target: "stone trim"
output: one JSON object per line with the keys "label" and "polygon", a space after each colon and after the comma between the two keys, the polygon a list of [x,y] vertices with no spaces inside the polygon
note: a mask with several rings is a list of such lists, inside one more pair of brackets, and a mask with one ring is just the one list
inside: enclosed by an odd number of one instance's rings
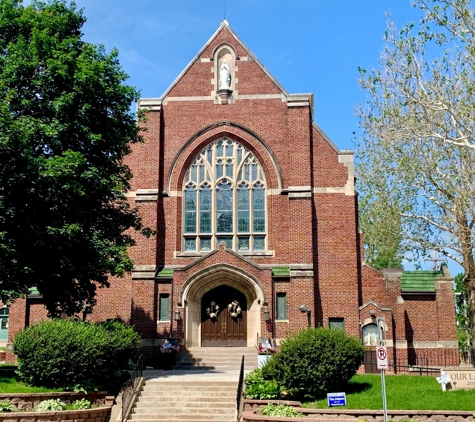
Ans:
{"label": "stone trim", "polygon": [[408,344],[407,340],[396,340],[395,343],[395,347],[398,349],[407,349],[408,345]]}
{"label": "stone trim", "polygon": [[318,194],[339,193],[337,194],[346,194],[346,187],[318,187],[320,188],[315,188],[313,189],[313,193]]}
{"label": "stone trim", "polygon": [[290,276],[291,278],[304,277],[313,277],[314,275],[313,269],[312,271],[291,270],[290,272]]}
{"label": "stone trim", "polygon": [[151,280],[155,279],[156,266],[154,265],[135,265],[132,270],[132,280],[140,280],[151,279]]}
{"label": "stone trim", "polygon": [[390,311],[393,309],[390,307],[383,307],[381,306],[377,303],[372,300],[370,300],[359,307],[359,309],[360,311],[370,305],[373,305],[382,311]]}
{"label": "stone trim", "polygon": [[288,191],[288,195],[290,199],[301,198],[311,198],[312,194],[311,190],[311,186],[289,186],[287,190]]}
{"label": "stone trim", "polygon": [[138,202],[154,202],[158,200],[158,196],[159,192],[158,189],[137,189],[135,192],[135,201]]}
{"label": "stone trim", "polygon": [[159,111],[161,110],[162,100],[161,98],[142,98],[138,100],[137,105],[137,109],[141,109],[146,108],[153,111]]}
{"label": "stone trim", "polygon": [[417,349],[432,349],[436,348],[441,349],[449,349],[454,348],[458,349],[458,342],[456,341],[444,341],[438,340],[436,341],[415,341],[411,343],[408,343],[408,348]]}
{"label": "stone trim", "polygon": [[214,96],[210,95],[211,96],[188,96],[170,97],[166,97],[162,102],[163,105],[167,105],[170,100],[171,102],[178,101],[214,101]]}
{"label": "stone trim", "polygon": [[355,175],[354,156],[352,151],[346,150],[341,150],[338,156],[338,162],[343,164],[347,169],[348,173],[348,177],[347,181],[345,185],[345,195],[350,196],[355,196]]}

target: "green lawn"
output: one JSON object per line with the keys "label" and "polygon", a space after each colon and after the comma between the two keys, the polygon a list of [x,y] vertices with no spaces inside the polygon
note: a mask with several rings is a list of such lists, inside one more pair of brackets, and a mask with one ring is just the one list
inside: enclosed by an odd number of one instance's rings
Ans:
{"label": "green lawn", "polygon": [[[388,409],[397,410],[456,410],[475,411],[475,390],[441,391],[441,387],[434,377],[394,375],[386,375],[386,385],[387,405]],[[380,375],[371,375],[357,375],[353,377],[346,391],[347,395],[347,409],[382,409],[381,382]],[[304,403],[302,407],[317,408],[328,408],[326,399],[313,402]]]}
{"label": "green lawn", "polygon": [[0,365],[0,393],[37,393],[57,391],[63,391],[56,389],[51,389],[40,387],[31,387],[24,383],[19,381],[14,374],[15,366],[7,365]]}

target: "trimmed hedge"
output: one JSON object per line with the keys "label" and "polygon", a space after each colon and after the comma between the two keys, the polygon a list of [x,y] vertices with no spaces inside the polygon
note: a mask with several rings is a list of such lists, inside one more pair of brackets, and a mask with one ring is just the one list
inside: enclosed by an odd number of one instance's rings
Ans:
{"label": "trimmed hedge", "polygon": [[281,391],[285,391],[293,398],[312,400],[323,397],[329,392],[335,392],[343,390],[363,362],[365,350],[359,339],[346,335],[343,330],[319,327],[305,329],[295,336],[287,339],[282,342],[279,353],[275,354],[262,368],[262,374],[265,379],[275,379],[280,387]]}
{"label": "trimmed hedge", "polygon": [[139,348],[140,336],[130,327],[115,321],[100,323],[56,319],[43,321],[20,332],[14,337],[13,350],[18,359],[18,374],[22,381],[34,386],[42,386],[50,388],[77,389],[96,389],[114,392],[118,390],[128,375],[129,361],[137,356]]}

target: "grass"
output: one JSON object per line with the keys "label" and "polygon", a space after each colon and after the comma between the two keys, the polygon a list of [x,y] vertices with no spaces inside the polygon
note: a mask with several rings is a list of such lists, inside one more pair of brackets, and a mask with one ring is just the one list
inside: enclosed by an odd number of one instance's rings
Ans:
{"label": "grass", "polygon": [[52,392],[56,392],[63,391],[60,389],[51,389],[43,387],[32,387],[23,382],[19,381],[19,380],[13,373],[17,366],[6,365],[1,367],[5,370],[0,370],[0,393],[35,393]]}
{"label": "grass", "polygon": [[[394,375],[386,375],[386,386],[387,408],[391,410],[454,410],[475,411],[475,390],[459,390],[442,392],[441,387],[434,377]],[[354,376],[346,390],[347,398],[347,406],[342,408],[355,409],[382,409],[381,379],[379,375],[371,375],[367,374]],[[315,408],[328,408],[327,399],[304,403],[302,407]]]}

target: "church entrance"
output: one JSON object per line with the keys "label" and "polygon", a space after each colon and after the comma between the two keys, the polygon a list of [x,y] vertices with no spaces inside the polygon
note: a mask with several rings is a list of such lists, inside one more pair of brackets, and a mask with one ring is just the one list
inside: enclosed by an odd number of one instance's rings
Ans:
{"label": "church entrance", "polygon": [[201,341],[203,347],[247,347],[247,303],[245,295],[230,286],[222,285],[208,292],[203,296],[201,310]]}

